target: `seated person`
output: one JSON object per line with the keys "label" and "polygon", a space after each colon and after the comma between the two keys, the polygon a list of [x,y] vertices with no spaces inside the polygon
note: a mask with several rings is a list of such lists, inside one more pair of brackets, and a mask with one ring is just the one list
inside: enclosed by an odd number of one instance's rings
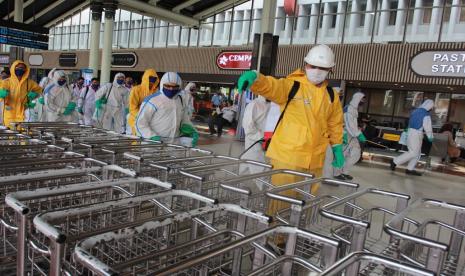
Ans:
{"label": "seated person", "polygon": [[461,157],[461,153],[462,149],[456,144],[453,133],[453,128],[452,124],[448,123],[445,123],[440,130],[440,133],[445,134],[448,136],[448,147],[447,152],[451,162],[455,162],[457,158]]}

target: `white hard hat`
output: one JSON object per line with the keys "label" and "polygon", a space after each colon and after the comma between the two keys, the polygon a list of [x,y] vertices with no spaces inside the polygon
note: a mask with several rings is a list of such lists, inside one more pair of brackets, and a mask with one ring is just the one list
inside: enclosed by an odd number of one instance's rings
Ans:
{"label": "white hard hat", "polygon": [[326,45],[317,45],[313,47],[312,47],[306,56],[304,60],[307,63],[314,66],[326,68],[330,68],[334,67],[335,64],[334,59],[334,54],[330,47]]}

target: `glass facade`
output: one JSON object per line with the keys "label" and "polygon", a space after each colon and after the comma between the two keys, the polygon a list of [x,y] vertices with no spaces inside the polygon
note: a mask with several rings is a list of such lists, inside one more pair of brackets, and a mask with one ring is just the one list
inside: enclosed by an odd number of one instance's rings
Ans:
{"label": "glass facade", "polygon": [[[397,43],[465,41],[465,0],[303,0],[299,1],[298,16],[287,16],[284,11],[283,0],[278,0],[275,16],[274,33],[280,36],[280,45],[324,43],[328,44],[347,43]],[[117,10],[114,25],[113,48],[117,49],[134,48],[227,46],[236,45],[247,45],[253,43],[253,34],[260,32],[260,20],[262,16],[263,0],[251,0],[206,19],[199,28],[184,27],[154,18],[123,10]],[[90,10],[86,8],[57,23],[50,28],[50,37],[49,46],[50,50],[73,50],[89,48],[90,27]],[[103,46],[103,15],[99,47]]]}
{"label": "glass facade", "polygon": [[461,94],[441,93],[417,91],[399,90],[387,90],[368,88],[352,88],[348,87],[344,105],[347,105],[355,92],[361,91],[365,94],[367,101],[363,106],[359,107],[359,112],[367,114],[372,118],[376,120],[378,124],[390,127],[400,128],[404,128],[408,121],[410,114],[415,108],[419,107],[424,100],[429,99],[435,101],[435,106],[432,112],[432,119],[433,127],[440,128],[445,122],[451,122],[462,128],[465,124],[465,112],[463,112],[465,105],[465,95]]}

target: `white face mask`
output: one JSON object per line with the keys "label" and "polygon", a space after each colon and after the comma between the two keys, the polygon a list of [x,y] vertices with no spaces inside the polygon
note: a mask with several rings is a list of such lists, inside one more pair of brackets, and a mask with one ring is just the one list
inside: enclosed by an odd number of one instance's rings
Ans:
{"label": "white face mask", "polygon": [[316,69],[306,69],[306,75],[309,81],[316,85],[320,84],[321,83],[326,80],[327,74],[328,76],[329,71],[322,70],[318,69],[314,68]]}

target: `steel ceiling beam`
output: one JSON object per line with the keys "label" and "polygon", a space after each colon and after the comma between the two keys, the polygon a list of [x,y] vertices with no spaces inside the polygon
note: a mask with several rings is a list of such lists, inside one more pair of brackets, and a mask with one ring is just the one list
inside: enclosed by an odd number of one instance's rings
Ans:
{"label": "steel ceiling beam", "polygon": [[233,7],[244,3],[250,0],[228,0],[220,3],[198,13],[193,16],[195,18],[199,20],[202,20],[218,13]]}
{"label": "steel ceiling beam", "polygon": [[176,6],[172,9],[173,11],[178,13],[183,9],[192,5],[200,1],[201,0],[189,0]]}

